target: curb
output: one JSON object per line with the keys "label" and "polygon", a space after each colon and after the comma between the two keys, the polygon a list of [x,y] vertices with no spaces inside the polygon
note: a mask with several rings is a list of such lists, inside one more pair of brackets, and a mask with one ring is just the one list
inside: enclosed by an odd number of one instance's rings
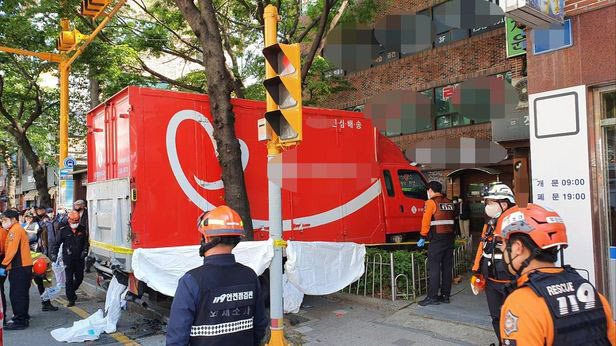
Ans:
{"label": "curb", "polygon": [[392,313],[394,313],[409,306],[414,303],[410,301],[401,301],[403,300],[394,301],[377,298],[368,297],[339,292],[325,296],[332,298],[366,306],[374,309]]}

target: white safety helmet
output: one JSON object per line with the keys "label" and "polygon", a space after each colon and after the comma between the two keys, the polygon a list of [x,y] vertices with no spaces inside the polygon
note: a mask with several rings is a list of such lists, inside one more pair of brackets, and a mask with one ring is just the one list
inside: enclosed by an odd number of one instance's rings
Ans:
{"label": "white safety helmet", "polygon": [[493,182],[484,188],[483,193],[482,191],[482,196],[485,200],[489,199],[494,200],[509,200],[512,204],[516,204],[514,195],[510,187],[500,182]]}

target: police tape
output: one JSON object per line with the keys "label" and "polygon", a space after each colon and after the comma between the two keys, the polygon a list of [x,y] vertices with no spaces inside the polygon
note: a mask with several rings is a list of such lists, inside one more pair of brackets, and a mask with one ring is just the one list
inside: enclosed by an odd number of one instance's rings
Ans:
{"label": "police tape", "polygon": [[133,254],[133,249],[128,248],[119,246],[115,246],[110,244],[90,239],[90,246],[101,249],[109,251],[120,254]]}

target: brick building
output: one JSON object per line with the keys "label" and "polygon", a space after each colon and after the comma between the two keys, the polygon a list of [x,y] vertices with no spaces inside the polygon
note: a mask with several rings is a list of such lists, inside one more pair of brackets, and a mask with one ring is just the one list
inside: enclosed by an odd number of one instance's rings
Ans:
{"label": "brick building", "polygon": [[[499,180],[511,185],[517,177],[514,168],[514,162],[523,161],[525,170],[529,152],[527,104],[521,103],[516,111],[517,121],[522,128],[518,137],[507,138],[501,134],[508,131],[495,131],[491,122],[476,123],[454,112],[447,105],[446,90],[457,87],[459,83],[479,77],[498,76],[513,83],[525,82],[526,55],[507,58],[505,25],[504,18],[490,26],[465,30],[449,30],[439,33],[438,24],[432,46],[422,51],[410,53],[385,51],[373,57],[373,61],[380,61],[386,56],[385,63],[373,64],[371,68],[345,74],[352,89],[338,94],[319,105],[328,108],[363,110],[363,105],[372,97],[392,90],[411,90],[431,97],[439,110],[431,116],[431,127],[421,132],[396,134],[389,137],[404,151],[423,141],[440,138],[457,138],[466,137],[498,142],[509,151],[507,159],[496,164],[461,170],[451,169],[431,169],[429,165],[422,168],[428,179],[440,181],[447,189],[448,196],[462,196],[470,203],[472,212],[471,231],[479,232],[484,222],[484,214],[479,193],[484,184]],[[398,1],[383,1],[383,15],[418,13],[429,16],[434,22],[440,12],[439,8],[446,1],[424,0],[402,0]],[[529,183],[517,184],[516,193],[524,199],[528,196]]]}
{"label": "brick building", "polygon": [[[578,254],[572,253],[569,260],[579,259],[577,266],[588,269],[600,291],[607,294],[614,307],[616,302],[616,0],[565,0],[565,34],[555,38],[549,47],[541,47],[536,44],[537,34],[532,30],[528,30],[528,89],[531,108],[532,157],[553,157],[548,141],[572,141],[579,137],[581,143],[568,153],[566,162],[558,161],[543,164],[536,159],[533,163],[533,201],[545,198],[546,202],[552,203],[567,222],[570,235],[570,247],[578,247]],[[572,89],[575,93],[577,111],[571,113],[572,124],[580,131],[571,131],[571,135],[556,134],[561,137],[539,139],[534,133],[542,133],[542,118],[556,117],[559,123],[569,123],[567,114],[552,114],[541,109],[541,102],[549,98],[562,102],[572,95]],[[545,189],[540,189],[537,183],[544,179],[558,180],[561,176],[560,186],[551,188],[550,195],[543,195]],[[570,186],[567,176],[579,176],[578,181],[589,181],[578,186]],[[560,201],[553,200],[560,197]]]}

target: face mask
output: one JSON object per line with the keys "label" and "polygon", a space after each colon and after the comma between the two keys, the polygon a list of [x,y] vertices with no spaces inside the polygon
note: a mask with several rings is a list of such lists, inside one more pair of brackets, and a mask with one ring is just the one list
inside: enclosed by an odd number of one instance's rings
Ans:
{"label": "face mask", "polygon": [[427,193],[427,198],[430,199],[431,199],[431,195],[429,191],[425,192]]}
{"label": "face mask", "polygon": [[51,213],[47,214],[47,216],[51,219],[53,219],[54,215]]}
{"label": "face mask", "polygon": [[10,221],[2,221],[2,227],[7,230],[12,226],[12,222]]}
{"label": "face mask", "polygon": [[502,213],[502,209],[500,206],[500,204],[489,204],[485,206],[485,214],[491,218],[498,218]]}
{"label": "face mask", "polygon": [[80,224],[70,224],[70,226],[72,229],[76,229],[79,225]]}

